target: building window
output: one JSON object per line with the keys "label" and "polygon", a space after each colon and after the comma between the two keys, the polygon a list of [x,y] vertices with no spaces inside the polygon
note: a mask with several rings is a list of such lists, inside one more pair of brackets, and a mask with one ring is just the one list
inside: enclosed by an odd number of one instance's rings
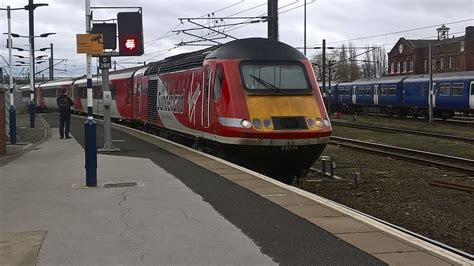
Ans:
{"label": "building window", "polygon": [[401,62],[398,61],[397,64],[397,72],[395,73],[400,73],[401,67]]}
{"label": "building window", "polygon": [[403,64],[403,73],[406,73],[407,71],[407,61],[404,61]]}
{"label": "building window", "polygon": [[393,74],[395,70],[394,62],[391,62],[390,69],[390,73]]}
{"label": "building window", "polygon": [[440,60],[440,70],[444,70],[444,57],[441,57]]}
{"label": "building window", "polygon": [[428,67],[427,62],[428,62],[427,59],[424,59],[424,72],[427,72],[428,71]]}
{"label": "building window", "polygon": [[449,57],[449,64],[448,62],[449,66],[448,64],[449,69],[454,69],[455,68],[454,65],[454,58],[453,57]]}
{"label": "building window", "polygon": [[465,44],[464,40],[462,40],[460,44],[460,51],[463,52],[464,52]]}
{"label": "building window", "polygon": [[432,59],[432,70],[435,71],[436,70],[436,66],[437,60],[436,59]]}
{"label": "building window", "polygon": [[414,62],[412,59],[410,62],[409,71],[412,72],[414,71]]}

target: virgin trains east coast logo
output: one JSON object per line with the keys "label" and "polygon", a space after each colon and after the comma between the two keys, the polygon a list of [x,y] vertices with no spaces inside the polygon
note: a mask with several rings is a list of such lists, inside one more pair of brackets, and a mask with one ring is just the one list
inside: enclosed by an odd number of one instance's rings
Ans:
{"label": "virgin trains east coast logo", "polygon": [[184,103],[184,89],[178,90],[174,93],[170,93],[171,89],[167,86],[165,81],[164,83],[161,79],[158,79],[158,85],[157,106],[157,110],[164,112],[183,113]]}
{"label": "virgin trains east coast logo", "polygon": [[197,87],[193,90],[191,87],[190,93],[188,95],[188,111],[189,109],[188,115],[189,121],[195,124],[195,116],[196,112],[195,111],[197,102],[201,93],[200,86],[199,82],[196,86]]}

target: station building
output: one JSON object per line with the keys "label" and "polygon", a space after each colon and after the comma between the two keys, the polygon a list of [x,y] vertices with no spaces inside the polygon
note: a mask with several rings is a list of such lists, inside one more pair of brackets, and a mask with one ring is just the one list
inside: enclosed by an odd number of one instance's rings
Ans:
{"label": "station building", "polygon": [[468,71],[474,71],[474,26],[470,26],[466,27],[465,35],[458,37],[449,37],[449,28],[443,24],[438,30],[438,39],[425,39],[412,40],[400,38],[388,54],[388,76],[424,74],[429,74],[429,68],[428,61],[429,55],[429,45],[431,42],[432,50],[432,67],[433,73]]}

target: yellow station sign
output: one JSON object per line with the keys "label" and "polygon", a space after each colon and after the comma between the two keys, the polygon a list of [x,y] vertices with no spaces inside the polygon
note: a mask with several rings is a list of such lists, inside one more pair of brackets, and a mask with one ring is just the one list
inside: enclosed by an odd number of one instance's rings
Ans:
{"label": "yellow station sign", "polygon": [[103,52],[103,38],[102,34],[76,34],[77,49],[77,53],[95,54],[99,54]]}

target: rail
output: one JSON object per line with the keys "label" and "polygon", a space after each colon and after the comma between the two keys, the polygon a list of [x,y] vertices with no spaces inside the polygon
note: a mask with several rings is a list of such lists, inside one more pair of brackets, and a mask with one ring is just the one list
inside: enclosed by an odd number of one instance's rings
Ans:
{"label": "rail", "polygon": [[474,160],[470,159],[447,155],[399,147],[384,144],[380,144],[364,141],[345,138],[335,136],[331,136],[330,140],[330,144],[334,144],[379,154],[388,155],[402,159],[436,166],[447,169],[464,172],[470,174],[474,174]]}
{"label": "rail", "polygon": [[384,132],[398,132],[411,134],[431,137],[461,141],[472,143],[474,143],[474,137],[467,137],[451,135],[439,133],[431,132],[416,130],[399,128],[380,126],[376,125],[362,124],[358,124],[350,122],[331,120],[332,125],[338,125],[350,127],[355,128],[367,129]]}

